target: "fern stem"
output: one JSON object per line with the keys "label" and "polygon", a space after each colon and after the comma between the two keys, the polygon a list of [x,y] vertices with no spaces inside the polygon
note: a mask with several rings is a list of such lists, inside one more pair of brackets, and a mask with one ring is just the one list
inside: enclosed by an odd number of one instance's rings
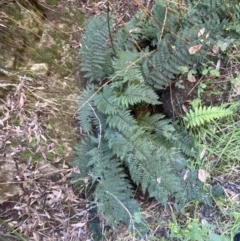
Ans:
{"label": "fern stem", "polygon": [[106,5],[107,3],[107,18],[108,26],[109,36],[111,44],[112,49],[115,54],[116,54],[116,52],[113,44],[113,40],[110,27],[110,15],[109,14],[110,10],[109,5],[109,1],[107,1]]}
{"label": "fern stem", "polygon": [[99,123],[99,130],[98,139],[99,143],[98,144],[98,148],[100,148],[102,133],[102,131],[101,122],[94,109],[89,103],[87,103],[92,110],[97,119]]}
{"label": "fern stem", "polygon": [[117,197],[107,190],[105,192],[114,198],[124,209],[128,214],[130,219],[130,223],[128,228],[129,228],[130,231],[131,227],[132,226],[133,231],[135,228],[134,221],[132,216],[130,212],[125,206]]}

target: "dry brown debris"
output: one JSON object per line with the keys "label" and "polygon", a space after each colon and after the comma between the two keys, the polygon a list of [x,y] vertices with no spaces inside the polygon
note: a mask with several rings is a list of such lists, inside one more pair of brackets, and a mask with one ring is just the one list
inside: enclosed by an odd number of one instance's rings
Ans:
{"label": "dry brown debris", "polygon": [[[43,124],[49,114],[54,114],[56,110],[54,102],[37,98],[34,94],[34,84],[36,85],[37,79],[28,78],[21,76],[17,76],[19,81],[0,103],[0,156],[1,160],[0,181],[0,216],[2,223],[0,226],[0,235],[6,240],[41,240],[45,241],[62,240],[87,240],[86,233],[86,228],[87,212],[84,212],[87,203],[75,194],[69,179],[73,170],[65,162],[62,155],[57,152],[58,140],[48,136]],[[52,154],[52,160],[50,160],[46,153]],[[33,103],[32,96],[38,100]],[[24,157],[24,152],[29,156]],[[38,159],[40,160],[36,160],[36,152]]]}

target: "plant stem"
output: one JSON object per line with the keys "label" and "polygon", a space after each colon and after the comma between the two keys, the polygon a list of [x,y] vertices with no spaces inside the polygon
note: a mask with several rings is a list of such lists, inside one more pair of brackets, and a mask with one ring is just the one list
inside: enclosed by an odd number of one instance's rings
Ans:
{"label": "plant stem", "polygon": [[114,48],[112,36],[110,26],[110,16],[109,12],[110,14],[109,2],[108,0],[106,4],[107,6],[107,18],[108,26],[109,36],[113,52],[116,54],[116,52]]}

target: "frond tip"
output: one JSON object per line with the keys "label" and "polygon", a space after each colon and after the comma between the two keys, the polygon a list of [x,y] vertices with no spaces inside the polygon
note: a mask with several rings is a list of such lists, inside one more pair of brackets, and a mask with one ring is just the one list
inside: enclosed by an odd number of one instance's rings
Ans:
{"label": "frond tip", "polygon": [[191,127],[200,126],[215,119],[217,119],[228,116],[233,114],[232,110],[228,109],[224,109],[224,108],[220,106],[209,107],[203,106],[205,107],[201,106],[194,109],[195,110],[190,110],[184,118],[187,122],[187,127]]}

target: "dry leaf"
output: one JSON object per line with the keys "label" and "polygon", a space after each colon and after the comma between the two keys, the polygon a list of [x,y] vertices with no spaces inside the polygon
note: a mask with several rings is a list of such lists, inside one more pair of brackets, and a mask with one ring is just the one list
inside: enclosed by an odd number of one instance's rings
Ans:
{"label": "dry leaf", "polygon": [[196,45],[189,48],[189,54],[191,54],[191,55],[196,53],[197,52],[202,48],[202,44],[198,45]]}
{"label": "dry leaf", "polygon": [[200,29],[198,33],[198,37],[200,37],[204,34],[205,30],[205,28],[201,28],[203,29]]}
{"label": "dry leaf", "polygon": [[185,182],[185,180],[186,180],[188,176],[189,170],[186,170],[186,171],[183,178]]}
{"label": "dry leaf", "polygon": [[220,69],[221,61],[219,58],[216,65],[216,69],[219,70]]}
{"label": "dry leaf", "polygon": [[84,222],[78,222],[80,223],[72,224],[71,225],[71,226],[77,228],[81,228],[85,226],[87,224]]}
{"label": "dry leaf", "polygon": [[79,167],[75,166],[77,167],[73,167],[72,169],[73,173],[81,174],[79,173],[81,173]]}
{"label": "dry leaf", "polygon": [[196,82],[196,79],[194,75],[191,76],[187,78],[189,82]]}
{"label": "dry leaf", "polygon": [[20,94],[19,105],[20,110],[23,106],[25,102],[26,98],[25,94],[23,92]]}
{"label": "dry leaf", "polygon": [[200,154],[200,159],[201,161],[204,157],[206,153],[206,148],[204,148]]}
{"label": "dry leaf", "polygon": [[214,45],[212,49],[213,53],[217,54],[219,51],[219,46],[218,45]]}
{"label": "dry leaf", "polygon": [[69,167],[69,166],[65,164],[65,160],[62,165],[63,167],[63,169],[68,169]]}
{"label": "dry leaf", "polygon": [[203,169],[199,169],[198,174],[198,178],[201,182],[205,182],[210,175],[204,170]]}
{"label": "dry leaf", "polygon": [[188,109],[187,108],[183,103],[182,108],[185,113],[189,112],[188,111]]}

